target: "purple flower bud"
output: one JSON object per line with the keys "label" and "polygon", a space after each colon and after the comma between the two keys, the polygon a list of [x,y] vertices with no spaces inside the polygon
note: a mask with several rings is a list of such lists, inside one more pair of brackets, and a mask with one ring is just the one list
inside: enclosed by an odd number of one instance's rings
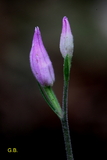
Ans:
{"label": "purple flower bud", "polygon": [[60,40],[60,51],[63,57],[65,58],[67,54],[71,57],[72,57],[73,53],[74,44],[73,43],[73,37],[70,26],[69,22],[67,17],[65,17],[67,16],[63,17],[62,22],[62,30]]}
{"label": "purple flower bud", "polygon": [[30,61],[31,69],[38,82],[41,84],[39,85],[46,86],[52,86],[54,81],[55,81],[55,79],[53,67],[49,57],[42,41],[41,34],[39,28],[40,27],[35,27],[35,30],[32,43],[32,47],[30,53]]}

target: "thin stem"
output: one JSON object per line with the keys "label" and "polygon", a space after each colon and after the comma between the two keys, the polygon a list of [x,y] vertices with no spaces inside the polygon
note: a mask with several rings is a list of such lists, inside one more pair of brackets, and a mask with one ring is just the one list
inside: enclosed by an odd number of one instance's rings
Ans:
{"label": "thin stem", "polygon": [[[70,70],[69,73],[67,76],[68,78],[66,79],[65,75],[64,78],[64,82],[63,95],[62,104],[62,108],[63,114],[64,114],[62,119],[61,120],[62,127],[64,139],[65,144],[65,148],[66,152],[67,160],[74,160],[73,155],[71,142],[70,133],[68,121],[68,90],[69,82]],[[64,64],[64,67],[66,67],[65,65],[66,61]],[[64,70],[64,74],[66,74],[65,72]]]}

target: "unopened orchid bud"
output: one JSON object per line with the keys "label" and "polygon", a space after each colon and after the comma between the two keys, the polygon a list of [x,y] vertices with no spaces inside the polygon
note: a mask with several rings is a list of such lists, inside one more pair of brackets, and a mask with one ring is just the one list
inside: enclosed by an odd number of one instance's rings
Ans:
{"label": "unopened orchid bud", "polygon": [[52,86],[55,80],[54,70],[53,69],[52,62],[51,62],[46,50],[42,41],[41,33],[40,32],[39,27],[36,27],[35,30],[32,43],[32,47],[30,53],[30,63],[31,69],[33,73],[40,85],[45,86]]}
{"label": "unopened orchid bud", "polygon": [[67,16],[63,17],[62,22],[62,30],[60,38],[60,51],[64,59],[66,56],[66,55],[70,55],[68,56],[72,57],[73,53],[74,46],[73,41],[73,37],[70,26],[69,22],[67,17],[65,17]]}

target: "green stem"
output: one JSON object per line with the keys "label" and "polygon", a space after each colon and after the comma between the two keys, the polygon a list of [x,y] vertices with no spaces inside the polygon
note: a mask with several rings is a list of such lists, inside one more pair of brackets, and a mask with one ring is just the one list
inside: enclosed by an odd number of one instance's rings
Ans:
{"label": "green stem", "polygon": [[[64,139],[65,144],[65,148],[66,152],[67,160],[74,160],[73,155],[71,142],[70,133],[68,121],[68,88],[69,84],[70,70],[69,65],[67,68],[65,67],[67,66],[66,63],[67,60],[65,60],[64,63],[64,81],[63,96],[62,104],[63,118],[61,120],[62,127]],[[66,73],[66,69],[68,68],[69,70],[67,76],[66,78],[66,74],[65,76]]]}

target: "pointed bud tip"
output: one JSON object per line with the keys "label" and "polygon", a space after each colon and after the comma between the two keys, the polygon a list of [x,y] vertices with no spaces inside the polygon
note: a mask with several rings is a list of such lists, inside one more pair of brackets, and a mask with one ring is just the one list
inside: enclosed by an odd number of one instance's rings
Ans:
{"label": "pointed bud tip", "polygon": [[38,25],[36,28],[35,26],[35,31],[40,29],[39,28]]}
{"label": "pointed bud tip", "polygon": [[38,26],[36,27],[35,28],[35,33],[39,34],[38,33],[40,34],[40,30]]}
{"label": "pointed bud tip", "polygon": [[63,20],[67,20],[69,19],[65,16],[64,15]]}

